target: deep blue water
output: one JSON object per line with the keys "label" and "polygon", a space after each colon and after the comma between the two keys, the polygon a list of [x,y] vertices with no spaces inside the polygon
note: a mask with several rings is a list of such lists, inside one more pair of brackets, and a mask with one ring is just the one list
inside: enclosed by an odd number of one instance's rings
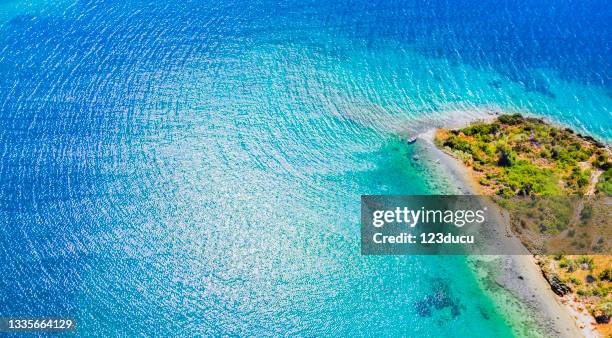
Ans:
{"label": "deep blue water", "polygon": [[[536,1],[388,1],[204,2],[122,1],[32,2],[2,1],[0,9],[0,315],[76,316],[83,336],[125,333],[360,335],[375,332],[385,335],[512,335],[514,320],[493,304],[479,286],[462,258],[368,257],[359,256],[358,222],[360,194],[445,193],[453,187],[441,187],[430,168],[409,161],[413,151],[396,139],[400,127],[437,122],[440,116],[485,107],[544,116],[610,142],[611,138],[611,10],[606,1],[558,1],[551,5]],[[432,295],[442,295],[445,302],[428,305]]]}

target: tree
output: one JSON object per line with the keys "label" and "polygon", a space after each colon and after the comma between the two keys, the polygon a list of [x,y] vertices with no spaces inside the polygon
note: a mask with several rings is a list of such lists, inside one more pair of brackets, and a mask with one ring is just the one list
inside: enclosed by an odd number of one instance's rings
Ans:
{"label": "tree", "polygon": [[506,147],[500,147],[499,154],[498,165],[504,167],[511,167],[514,163],[516,160],[516,155],[510,148]]}

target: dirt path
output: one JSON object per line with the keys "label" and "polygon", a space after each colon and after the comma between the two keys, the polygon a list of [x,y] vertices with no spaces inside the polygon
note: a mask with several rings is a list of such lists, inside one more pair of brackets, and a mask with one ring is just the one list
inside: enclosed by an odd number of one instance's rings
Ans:
{"label": "dirt path", "polygon": [[597,184],[600,176],[602,175],[603,171],[599,169],[597,169],[592,173],[591,178],[588,189],[586,190],[585,195],[594,195],[595,193]]}

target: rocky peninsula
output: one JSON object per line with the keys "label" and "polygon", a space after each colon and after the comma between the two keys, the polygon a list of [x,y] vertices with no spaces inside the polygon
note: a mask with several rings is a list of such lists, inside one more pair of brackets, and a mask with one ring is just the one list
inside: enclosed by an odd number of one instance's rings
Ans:
{"label": "rocky peninsula", "polygon": [[[517,203],[509,202],[513,196],[582,196],[607,197],[612,195],[612,165],[610,148],[589,136],[580,135],[569,129],[552,125],[541,119],[514,114],[477,121],[458,129],[439,128],[429,137],[440,150],[456,159],[475,193],[500,197],[495,199],[502,208],[509,213],[511,231],[535,257],[536,262],[550,287],[559,297],[584,334],[589,335],[588,325],[604,336],[611,335],[610,318],[612,311],[612,284],[611,279],[612,257],[606,254],[610,251],[610,209],[608,204],[590,204],[580,199],[578,208],[562,208],[557,204],[548,205],[557,218],[550,218],[551,212],[541,205],[525,209]],[[540,254],[537,249],[547,246],[547,254]],[[573,254],[564,255],[563,252],[585,252],[579,255]],[[535,238],[547,238],[546,244]],[[551,255],[550,250],[557,250],[558,254]]]}

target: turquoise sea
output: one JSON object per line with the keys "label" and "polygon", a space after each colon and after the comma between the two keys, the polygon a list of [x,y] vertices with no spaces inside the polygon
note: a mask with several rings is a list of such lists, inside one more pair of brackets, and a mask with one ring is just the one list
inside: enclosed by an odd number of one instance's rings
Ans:
{"label": "turquoise sea", "polygon": [[493,110],[519,112],[547,118],[608,142],[612,140],[611,8],[606,1],[397,1],[185,1],[0,1],[0,316],[69,316],[77,319],[79,336],[152,335],[171,336],[268,335],[333,336],[491,336],[538,335],[531,313],[508,310],[485,292],[463,257],[361,257],[358,237],[361,194],[429,194],[458,192],[437,167],[412,160],[419,147],[406,146],[399,135],[469,111]]}

